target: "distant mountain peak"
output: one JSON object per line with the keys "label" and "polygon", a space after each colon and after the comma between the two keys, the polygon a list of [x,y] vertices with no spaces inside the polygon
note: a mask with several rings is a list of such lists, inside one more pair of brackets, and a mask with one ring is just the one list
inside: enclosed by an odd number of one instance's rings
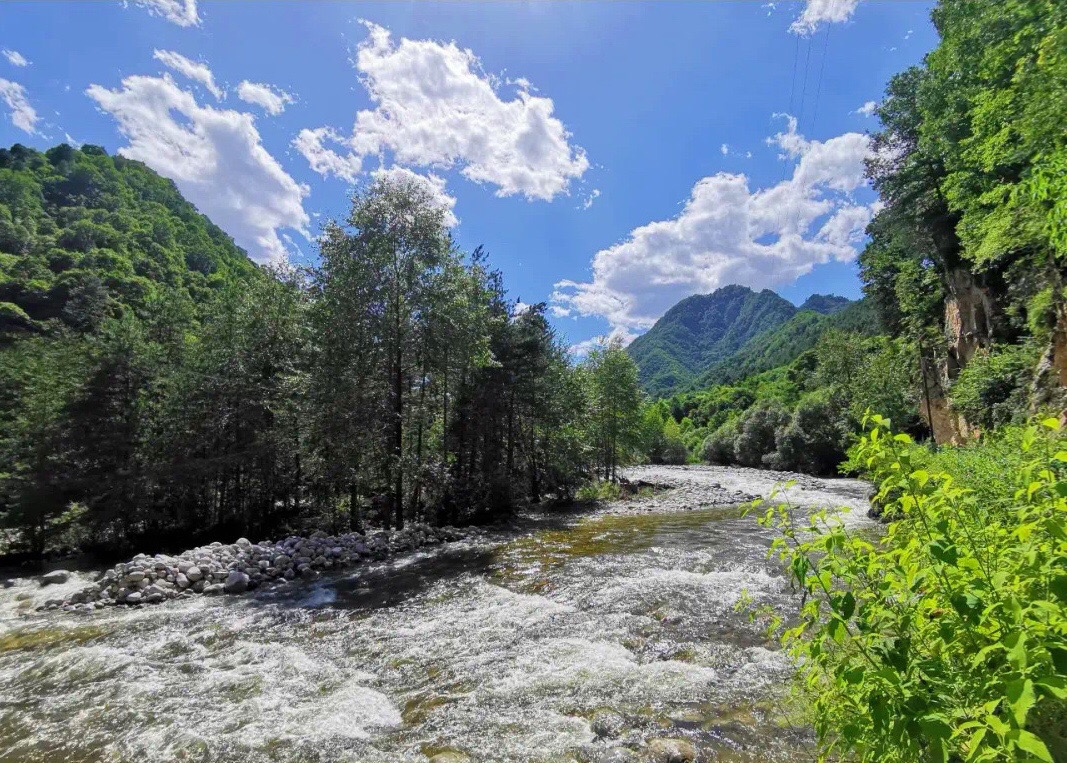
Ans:
{"label": "distant mountain peak", "polygon": [[648,332],[634,340],[628,349],[638,366],[643,386],[653,395],[664,394],[689,384],[711,363],[736,351],[758,334],[777,327],[792,318],[798,308],[769,289],[757,292],[743,285],[727,285],[709,294],[693,295],[682,300],[667,311]]}
{"label": "distant mountain peak", "polygon": [[846,308],[852,301],[846,298],[831,294],[812,294],[799,308],[800,311],[810,311],[825,315],[830,315]]}
{"label": "distant mountain peak", "polygon": [[832,294],[810,296],[799,309],[768,288],[757,292],[746,286],[733,284],[724,286],[709,294],[692,295],[682,300],[666,311],[650,330],[629,344],[628,351],[638,367],[643,389],[656,398],[691,388],[724,382],[786,363],[814,345],[823,331],[833,326],[873,333],[873,319],[864,301],[855,302]]}

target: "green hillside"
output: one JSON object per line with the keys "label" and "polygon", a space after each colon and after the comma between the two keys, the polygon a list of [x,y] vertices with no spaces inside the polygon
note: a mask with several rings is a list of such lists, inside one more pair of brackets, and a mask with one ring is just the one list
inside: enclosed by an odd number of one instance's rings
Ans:
{"label": "green hillside", "polygon": [[829,294],[825,295],[819,294],[813,294],[800,306],[799,311],[810,311],[825,315],[829,315],[845,309],[853,302],[845,297]]}
{"label": "green hillside", "polygon": [[881,331],[879,320],[871,303],[865,299],[853,302],[837,297],[830,297],[831,303],[816,303],[818,308],[829,310],[825,313],[813,311],[806,306],[821,295],[813,295],[790,320],[780,326],[757,335],[737,351],[707,367],[688,387],[695,390],[722,384],[732,384],[753,375],[789,364],[804,352],[814,347],[827,330],[837,329],[867,336],[875,336]]}
{"label": "green hillside", "polygon": [[872,306],[865,299],[856,302],[834,295],[811,295],[799,309],[772,291],[755,292],[745,286],[729,285],[707,295],[697,295],[684,299],[668,311],[647,333],[633,341],[628,349],[639,369],[642,386],[652,397],[663,397],[679,391],[733,383],[748,376],[788,364],[806,350],[811,349],[827,329],[836,328],[868,335],[878,334],[878,321]]}
{"label": "green hillside", "polygon": [[697,295],[684,299],[664,314],[648,332],[632,342],[628,350],[638,367],[643,388],[652,396],[661,396],[689,385],[712,363],[735,352],[756,336],[785,323],[797,312],[796,307],[772,291],[766,290],[757,293],[746,287],[731,284],[707,295]]}
{"label": "green hillside", "polygon": [[106,317],[118,315],[124,306],[140,314],[164,293],[170,302],[177,300],[201,303],[231,280],[252,275],[257,269],[233,240],[181,196],[174,184],[139,162],[110,156],[100,147],[85,145],[78,150],[64,143],[43,153],[16,144],[10,149],[0,149],[0,331],[8,336],[66,325],[77,330],[95,330]]}

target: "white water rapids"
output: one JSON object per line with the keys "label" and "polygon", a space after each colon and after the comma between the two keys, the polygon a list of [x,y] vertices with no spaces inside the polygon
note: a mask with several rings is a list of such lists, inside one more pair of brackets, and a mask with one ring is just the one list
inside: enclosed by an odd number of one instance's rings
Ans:
{"label": "white water rapids", "polygon": [[[772,535],[736,510],[736,492],[767,495],[781,474],[709,467],[643,467],[630,476],[676,485],[676,489],[623,502],[591,514],[535,517],[514,528],[330,576],[283,592],[259,592],[241,597],[195,598],[140,608],[112,608],[88,614],[33,612],[33,606],[63,593],[25,577],[0,593],[0,761],[361,761],[546,761],[645,760],[655,738],[685,739],[703,760],[791,760],[810,756],[810,734],[785,701],[791,670],[788,662],[736,606],[742,596],[787,613],[797,606],[783,576],[765,556]],[[866,485],[855,481],[805,479],[784,497],[800,506],[853,506],[852,521],[864,523]],[[87,581],[81,576],[65,586],[75,590]]]}

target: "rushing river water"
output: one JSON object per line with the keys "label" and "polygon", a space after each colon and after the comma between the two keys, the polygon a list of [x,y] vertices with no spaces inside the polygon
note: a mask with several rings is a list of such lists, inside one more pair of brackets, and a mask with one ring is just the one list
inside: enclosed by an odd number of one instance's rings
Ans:
{"label": "rushing river water", "polygon": [[[702,760],[771,761],[810,758],[810,735],[787,697],[790,665],[763,636],[761,625],[735,609],[742,596],[787,613],[797,606],[783,577],[765,555],[772,536],[736,508],[735,489],[766,494],[774,476],[745,470],[648,468],[637,476],[675,483],[676,489],[584,516],[530,518],[524,525],[275,592],[235,597],[198,597],[150,607],[115,608],[90,614],[26,613],[29,605],[55,593],[27,579],[0,593],[0,761],[428,761],[618,761],[646,759],[650,739],[687,739]],[[853,481],[810,481],[788,493],[794,503],[863,505],[864,486]]]}

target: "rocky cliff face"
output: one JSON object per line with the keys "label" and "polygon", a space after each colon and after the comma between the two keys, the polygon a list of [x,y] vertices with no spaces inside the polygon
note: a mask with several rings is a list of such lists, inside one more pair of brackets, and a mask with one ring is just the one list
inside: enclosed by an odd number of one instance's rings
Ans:
{"label": "rocky cliff face", "polygon": [[979,351],[987,350],[993,342],[997,312],[990,290],[981,284],[969,270],[957,269],[946,274],[945,283],[948,295],[945,301],[943,322],[944,352],[925,361],[926,388],[920,406],[920,414],[930,427],[937,444],[960,444],[974,439],[979,433],[953,408],[946,392],[959,374]]}

